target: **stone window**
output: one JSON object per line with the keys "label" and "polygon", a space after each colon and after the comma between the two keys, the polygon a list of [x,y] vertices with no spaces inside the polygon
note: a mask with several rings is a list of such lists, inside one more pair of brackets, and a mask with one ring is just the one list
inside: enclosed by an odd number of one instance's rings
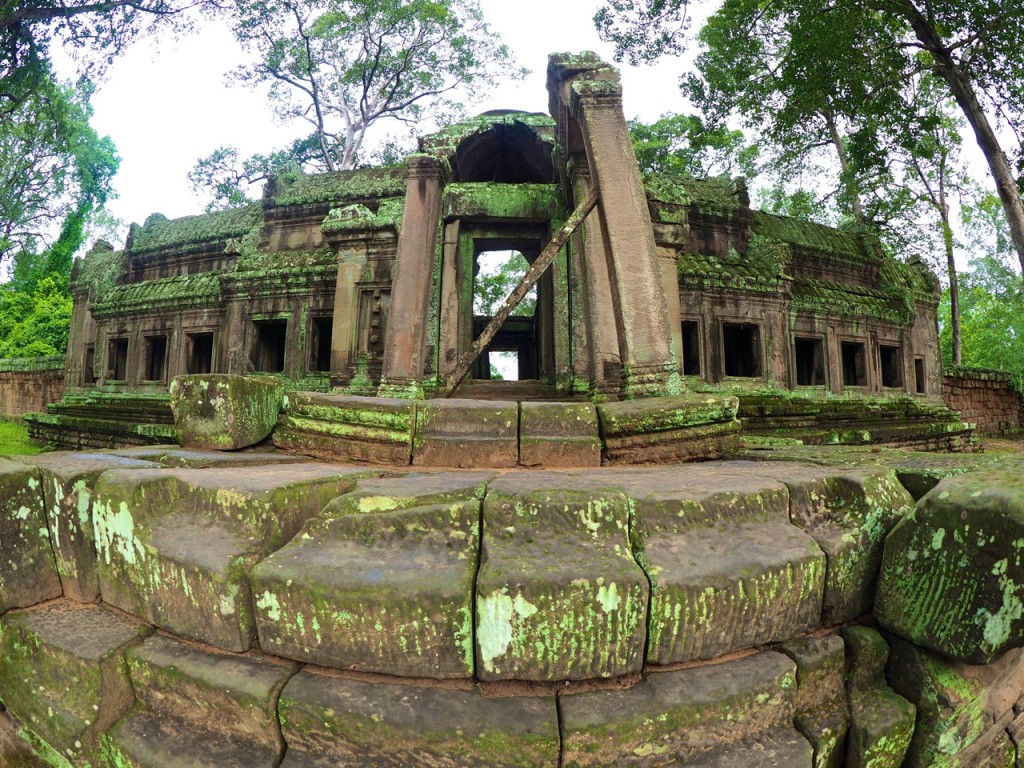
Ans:
{"label": "stone window", "polygon": [[95,383],[94,367],[95,363],[95,346],[92,344],[88,344],[85,350],[83,377],[84,384],[91,384]]}
{"label": "stone window", "polygon": [[891,345],[880,345],[879,350],[879,356],[882,384],[883,387],[892,388],[900,388],[903,386],[902,363],[900,347]]}
{"label": "stone window", "polygon": [[188,334],[186,341],[186,371],[190,374],[203,374],[212,373],[213,367],[213,351],[214,333],[202,333]]}
{"label": "stone window", "polygon": [[167,340],[166,335],[145,337],[145,360],[144,381],[163,381],[166,375]]}
{"label": "stone window", "polygon": [[287,320],[262,320],[254,321],[255,333],[255,342],[252,350],[251,359],[254,370],[260,372],[283,372],[285,365],[285,357],[287,330]]}
{"label": "stone window", "polygon": [[915,389],[917,394],[927,394],[925,361],[923,357],[916,357],[914,362],[915,364]]}
{"label": "stone window", "polygon": [[825,382],[824,347],[822,338],[806,338],[796,337],[794,341],[796,368],[796,382],[798,386],[823,386]]}
{"label": "stone window", "polygon": [[109,340],[108,344],[107,359],[107,368],[106,379],[114,381],[122,381],[126,379],[127,369],[128,345],[130,341],[126,338],[115,338]]}
{"label": "stone window", "polygon": [[331,368],[331,354],[333,323],[333,316],[312,317],[309,337],[310,341],[309,347],[310,353],[310,371],[329,372]]}
{"label": "stone window", "polygon": [[867,386],[867,371],[865,345],[860,342],[844,341],[841,345],[843,377],[843,384],[848,387],[859,386]]}
{"label": "stone window", "polygon": [[692,375],[697,376],[701,375],[700,337],[698,321],[682,321],[682,371],[684,375]]}
{"label": "stone window", "polygon": [[736,377],[762,377],[762,358],[760,340],[760,329],[758,325],[750,323],[727,323],[722,324],[723,352],[724,370],[725,376]]}

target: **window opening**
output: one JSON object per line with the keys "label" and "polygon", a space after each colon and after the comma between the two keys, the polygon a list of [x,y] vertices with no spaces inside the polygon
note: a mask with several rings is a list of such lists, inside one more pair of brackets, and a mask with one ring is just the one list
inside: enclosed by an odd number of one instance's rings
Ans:
{"label": "window opening", "polygon": [[198,333],[187,335],[187,350],[186,371],[190,374],[203,374],[212,372],[214,333]]}
{"label": "window opening", "polygon": [[682,321],[683,375],[701,375],[699,323],[695,321]]}
{"label": "window opening", "polygon": [[890,346],[884,345],[879,347],[882,387],[895,388],[903,387],[902,366],[899,346]]}
{"label": "window opening", "polygon": [[314,371],[329,372],[331,368],[331,352],[333,325],[333,316],[312,318],[310,353],[310,369]]}
{"label": "window opening", "polygon": [[167,336],[162,335],[145,337],[146,366],[144,379],[148,381],[161,381],[165,379],[167,347]]}
{"label": "window opening", "polygon": [[926,386],[925,363],[924,358],[918,356],[915,360],[915,378],[916,392],[919,394],[926,394]]}
{"label": "window opening", "polygon": [[107,374],[106,378],[115,381],[122,381],[126,379],[128,346],[128,338],[118,338],[116,339],[111,339],[108,344],[107,367]]}
{"label": "window opening", "polygon": [[859,342],[842,342],[841,347],[843,374],[843,386],[867,386],[867,375],[865,345]]}
{"label": "window opening", "polygon": [[95,361],[95,346],[92,344],[86,346],[85,352],[83,376],[83,380],[85,384],[91,384],[95,383],[94,367]]}
{"label": "window opening", "polygon": [[251,358],[254,370],[261,372],[284,372],[287,325],[287,320],[265,320],[263,321],[254,321],[256,336]]}
{"label": "window opening", "polygon": [[723,323],[723,351],[725,375],[736,377],[758,377],[762,375],[762,365],[760,345],[760,330],[758,325],[747,323]]}
{"label": "window opening", "polygon": [[794,341],[796,364],[797,386],[821,386],[825,384],[825,373],[823,343],[820,338],[797,338]]}

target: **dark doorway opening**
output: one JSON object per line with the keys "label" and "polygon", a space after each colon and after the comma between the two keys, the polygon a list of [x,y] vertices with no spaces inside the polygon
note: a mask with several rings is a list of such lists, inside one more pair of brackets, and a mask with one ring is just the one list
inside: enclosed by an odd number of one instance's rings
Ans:
{"label": "dark doorway opening", "polygon": [[722,323],[724,370],[726,376],[735,377],[762,377],[762,363],[760,343],[760,329],[758,325],[747,323]]}
{"label": "dark doorway opening", "polygon": [[867,373],[865,345],[859,342],[842,342],[841,347],[843,374],[843,386],[867,386]]}
{"label": "dark doorway opening", "polygon": [[825,384],[825,372],[823,343],[820,338],[797,338],[794,341],[796,364],[797,386],[821,386]]}
{"label": "dark doorway opening", "polygon": [[95,383],[94,365],[95,363],[95,346],[91,344],[86,346],[85,352],[83,376],[83,381],[86,385]]}
{"label": "dark doorway opening", "polygon": [[701,375],[699,322],[695,321],[682,321],[682,338],[683,374],[697,376]]}
{"label": "dark doorway opening", "polygon": [[167,339],[164,334],[157,336],[149,336],[145,338],[145,371],[144,379],[148,381],[163,381],[166,376]]}
{"label": "dark doorway opening", "polygon": [[925,363],[924,358],[919,357],[915,359],[915,385],[916,393],[921,394],[926,394],[927,392],[926,386]]}
{"label": "dark doorway opening", "polygon": [[880,363],[882,382],[882,387],[893,388],[901,388],[903,385],[902,362],[899,346],[892,346],[884,345],[879,347]]}
{"label": "dark doorway opening", "polygon": [[[539,336],[542,330],[538,321],[539,285],[535,285],[507,319],[473,369],[472,378],[511,381],[540,379],[541,354]],[[529,269],[530,262],[521,250],[505,249],[481,250],[474,256],[473,275],[473,339],[479,336]],[[551,279],[546,274],[541,282]]]}
{"label": "dark doorway opening", "polygon": [[285,353],[287,330],[287,320],[264,320],[254,322],[256,337],[252,352],[251,359],[254,370],[260,372],[283,372],[285,365]]}
{"label": "dark doorway opening", "polygon": [[310,370],[320,372],[329,372],[331,367],[331,354],[333,323],[333,316],[312,318],[310,338]]}
{"label": "dark doorway opening", "polygon": [[187,347],[186,370],[188,374],[203,374],[212,372],[213,352],[213,345],[214,337],[213,333],[199,333],[187,335]]}
{"label": "dark doorway opening", "polygon": [[126,379],[127,368],[128,338],[117,338],[110,340],[108,344],[107,365],[107,379],[117,381],[122,381]]}

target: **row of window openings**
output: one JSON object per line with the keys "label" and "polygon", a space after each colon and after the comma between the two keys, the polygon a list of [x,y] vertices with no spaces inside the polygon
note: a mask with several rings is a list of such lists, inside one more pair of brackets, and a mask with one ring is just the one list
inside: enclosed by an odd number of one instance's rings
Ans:
{"label": "row of window openings", "polygon": [[[287,320],[254,321],[255,337],[251,358],[253,369],[259,372],[284,372],[287,331]],[[210,333],[186,334],[186,373],[193,374],[211,373],[213,368],[214,333]],[[311,371],[329,372],[332,332],[332,317],[313,318],[311,326],[310,355]],[[142,380],[149,381],[163,381],[166,377],[167,353],[167,335],[144,337],[145,366]],[[129,338],[114,338],[108,342],[107,379],[113,381],[126,380]],[[86,383],[93,383],[94,349],[91,344],[86,350],[85,371]]]}
{"label": "row of window openings", "polygon": [[[763,376],[759,325],[745,323],[722,323],[723,367],[725,376],[755,378]],[[795,337],[794,344],[796,367],[796,385],[801,386],[823,386],[825,382],[825,361],[823,341],[819,338]],[[867,386],[867,360],[865,343],[845,341],[841,343],[842,374],[844,386]],[[682,324],[683,358],[683,375],[701,376],[699,322],[685,320]],[[903,384],[903,373],[899,346],[880,345],[879,349],[882,386],[888,388],[901,388]],[[918,357],[915,361],[916,392],[925,394],[925,377],[924,360]]]}

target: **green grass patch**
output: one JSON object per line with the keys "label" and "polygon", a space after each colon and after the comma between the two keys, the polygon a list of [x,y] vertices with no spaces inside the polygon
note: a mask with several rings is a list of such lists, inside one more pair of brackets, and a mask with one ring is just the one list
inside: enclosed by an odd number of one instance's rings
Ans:
{"label": "green grass patch", "polygon": [[29,440],[27,426],[24,422],[17,422],[0,420],[0,455],[32,455],[40,453],[44,450],[43,447],[34,444]]}

